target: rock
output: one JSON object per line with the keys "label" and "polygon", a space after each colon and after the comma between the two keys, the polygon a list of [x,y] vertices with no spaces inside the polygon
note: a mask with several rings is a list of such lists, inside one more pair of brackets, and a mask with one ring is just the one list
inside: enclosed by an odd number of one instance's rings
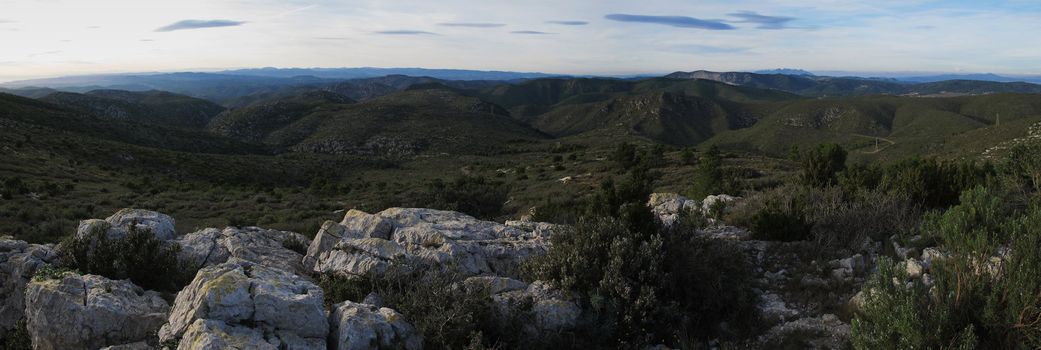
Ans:
{"label": "rock", "polygon": [[649,197],[647,204],[648,207],[652,208],[656,208],[663,204],[674,202],[684,202],[688,199],[675,193],[652,193]]}
{"label": "rock", "polygon": [[143,342],[138,342],[126,344],[110,346],[100,349],[103,350],[153,350],[153,347],[146,342],[142,341]]}
{"label": "rock", "polygon": [[531,310],[535,317],[535,327],[540,330],[562,330],[574,328],[581,313],[579,306],[562,292],[553,288],[547,283],[540,281],[536,281],[522,289],[513,289],[518,286],[510,281],[495,281],[494,283],[503,285],[504,292],[493,295],[493,300],[499,303],[505,310],[509,310],[507,306],[530,299],[532,303]]}
{"label": "rock", "polygon": [[760,300],[758,307],[763,318],[767,323],[772,324],[782,323],[789,319],[795,318],[800,313],[796,310],[789,308],[782,298],[778,294],[768,293],[760,296]]}
{"label": "rock", "polygon": [[521,281],[506,277],[492,276],[476,276],[465,279],[463,284],[470,288],[487,288],[488,293],[493,295],[516,290],[524,290],[529,286]]}
{"label": "rock", "polygon": [[291,232],[265,229],[256,227],[246,227],[242,228],[228,227],[222,230],[210,228],[187,234],[173,241],[182,246],[178,258],[196,269],[223,263],[232,257],[283,270],[301,274],[309,273],[310,269],[305,269],[301,263],[303,255],[284,246],[286,241],[295,240],[306,246],[311,242],[303,235]]}
{"label": "rock", "polygon": [[934,262],[946,258],[946,254],[937,249],[938,248],[930,247],[924,249],[921,256],[922,260],[921,262],[924,269],[929,270],[932,268]]}
{"label": "rock", "polygon": [[22,241],[0,238],[0,338],[4,337],[7,332],[13,329],[24,316],[25,312],[25,290],[37,269],[56,260],[56,254],[52,246],[31,244]]}
{"label": "rock", "polygon": [[153,336],[155,332],[165,321],[169,306],[157,292],[145,291],[126,280],[114,281],[100,276],[65,273],[60,279],[32,280],[26,291],[26,325],[35,349],[95,349],[106,346],[132,343],[145,340]]}
{"label": "rock", "polygon": [[423,348],[423,339],[410,324],[405,321],[403,316],[391,309],[346,301],[334,306],[329,319],[329,327],[331,331],[329,338],[329,349],[342,350],[369,349],[395,349],[402,348],[412,350]]}
{"label": "rock", "polygon": [[[323,307],[323,295],[321,289],[312,283],[298,276],[282,270],[232,257],[227,262],[200,270],[191,284],[178,293],[166,325],[159,331],[160,341],[182,339],[188,330],[200,320],[218,321],[229,327],[220,327],[220,324],[212,323],[199,325],[204,330],[220,329],[237,334],[243,334],[237,330],[242,327],[254,329],[264,335],[267,342],[278,347],[290,347],[294,344],[312,344],[324,348],[328,328]],[[210,339],[193,334],[194,339]]]}
{"label": "rock", "polygon": [[905,262],[905,266],[907,274],[911,278],[917,278],[921,276],[923,272],[923,267],[918,260],[912,258],[908,258]]}
{"label": "rock", "polygon": [[543,254],[548,248],[548,239],[556,226],[542,223],[518,222],[507,225],[477,219],[463,213],[419,208],[391,208],[376,214],[368,214],[355,210],[349,211],[342,223],[326,222],[309,247],[302,264],[317,273],[335,273],[348,276],[383,272],[396,261],[400,260],[418,263],[442,265],[455,262],[464,273],[470,275],[518,276],[519,264],[533,256]]}
{"label": "rock", "polygon": [[679,218],[682,212],[689,207],[697,206],[697,203],[675,193],[652,193],[647,204],[651,209],[652,213],[659,218],[660,221],[667,226],[673,225]]}
{"label": "rock", "polygon": [[355,209],[352,209],[346,213],[344,218],[340,223],[345,229],[346,233],[346,237],[355,238],[374,238],[389,239],[393,228],[390,222],[379,216],[366,213]]}
{"label": "rock", "polygon": [[713,209],[718,206],[722,206],[724,213],[729,212],[731,207],[741,198],[723,194],[711,195],[706,197],[701,204],[701,209],[703,213],[708,214],[712,213]]}
{"label": "rock", "polygon": [[848,347],[851,331],[851,327],[832,314],[825,314],[819,317],[813,317],[803,318],[773,327],[764,335],[759,338],[759,342],[764,349],[787,348],[785,345],[799,344],[799,348],[812,349],[844,349]]}
{"label": "rock", "polygon": [[717,225],[719,224],[697,230],[697,234],[707,238],[713,239],[734,240],[745,240],[751,237],[751,232],[746,229],[738,227],[725,225]]}
{"label": "rock", "polygon": [[208,350],[241,349],[278,350],[278,346],[268,343],[260,330],[241,326],[231,326],[221,321],[213,320],[197,319],[188,327],[179,343],[178,350]]}
{"label": "rock", "polygon": [[103,231],[108,239],[116,239],[126,236],[131,229],[146,230],[161,240],[170,240],[176,236],[175,223],[174,219],[167,215],[153,211],[138,209],[123,208],[104,220],[93,219],[81,221],[77,229],[76,238],[83,238],[96,231]]}

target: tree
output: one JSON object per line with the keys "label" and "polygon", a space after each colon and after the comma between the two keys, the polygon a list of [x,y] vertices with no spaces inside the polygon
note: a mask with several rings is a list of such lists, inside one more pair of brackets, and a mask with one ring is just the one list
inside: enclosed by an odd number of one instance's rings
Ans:
{"label": "tree", "polygon": [[817,147],[810,150],[801,155],[802,173],[802,180],[805,184],[818,187],[823,187],[833,185],[837,182],[836,174],[841,171],[845,170],[845,163],[847,156],[847,152],[840,145],[834,144],[822,144]]}
{"label": "tree", "polygon": [[718,147],[712,145],[705,153],[696,167],[694,174],[692,186],[688,194],[695,198],[704,198],[705,196],[722,193],[724,189],[724,183],[722,167],[722,159]]}

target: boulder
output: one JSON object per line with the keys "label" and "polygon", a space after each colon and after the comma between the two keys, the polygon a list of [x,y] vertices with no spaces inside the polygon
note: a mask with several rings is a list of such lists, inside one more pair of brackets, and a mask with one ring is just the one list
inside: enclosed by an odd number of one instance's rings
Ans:
{"label": "boulder", "polygon": [[92,219],[81,221],[77,229],[76,238],[88,237],[90,233],[97,231],[105,232],[107,239],[113,239],[122,238],[128,234],[131,229],[144,230],[150,232],[161,240],[170,240],[176,236],[175,223],[174,219],[167,215],[153,211],[138,209],[123,208],[104,220]]}
{"label": "boulder", "polygon": [[724,212],[729,212],[729,208],[732,208],[740,198],[724,194],[720,194],[718,195],[711,195],[706,197],[701,203],[701,209],[703,213],[709,214],[717,206],[722,206]]}
{"label": "boulder", "polygon": [[[180,340],[182,345],[189,329],[194,326],[193,339],[210,339],[198,334],[206,330],[219,330],[241,335],[240,328],[254,329],[264,335],[265,342],[281,348],[293,348],[294,344],[310,344],[324,349],[328,329],[323,304],[322,290],[312,283],[298,276],[282,270],[232,257],[225,263],[204,268],[198,272],[190,285],[178,293],[168,320],[159,332],[160,341]],[[217,323],[207,323],[196,325],[198,320],[217,321],[228,327],[224,327]]]}
{"label": "boulder", "polygon": [[23,319],[25,308],[25,290],[37,269],[56,260],[56,254],[52,246],[31,244],[22,241],[0,238],[0,338],[4,337],[6,333],[15,328],[18,322]]}
{"label": "boulder", "polygon": [[[232,326],[218,320],[197,319],[188,327],[179,343],[177,350],[208,350],[241,349],[276,350],[280,348],[276,345],[271,344],[264,340],[263,334],[260,330],[242,326]],[[317,349],[322,347],[313,347]]]}
{"label": "boulder", "polygon": [[548,240],[555,226],[543,223],[517,222],[507,225],[477,219],[463,213],[419,208],[391,208],[376,214],[368,214],[355,210],[349,211],[341,223],[326,222],[311,243],[302,262],[304,267],[318,273],[335,273],[349,276],[370,273],[381,273],[397,260],[433,264],[456,263],[467,275],[487,275],[518,276],[519,264],[533,256],[544,254],[548,248]]}
{"label": "boulder", "polygon": [[310,244],[310,240],[298,233],[266,229],[255,227],[228,227],[222,230],[210,228],[187,234],[173,241],[179,244],[181,248],[179,259],[195,269],[224,263],[231,258],[236,258],[275,268],[300,274],[305,274],[310,271],[301,265],[302,254],[284,247],[287,241],[295,240],[306,246]]}
{"label": "boulder", "polygon": [[548,283],[541,281],[536,281],[524,288],[519,288],[515,281],[491,279],[483,281],[493,286],[498,286],[504,291],[491,297],[507,311],[507,306],[530,300],[532,304],[531,311],[535,318],[535,327],[540,330],[564,330],[573,328],[576,324],[581,312],[579,305],[572,300],[564,293],[551,287]]}
{"label": "boulder", "polygon": [[411,325],[405,321],[403,316],[392,309],[370,305],[346,301],[334,306],[329,319],[329,327],[331,331],[329,338],[329,349],[342,350],[385,349],[423,349],[423,339]]}
{"label": "boulder", "polygon": [[794,344],[799,344],[799,348],[812,349],[843,349],[848,348],[851,335],[851,327],[832,314],[825,314],[818,317],[808,317],[781,324],[772,328],[759,338],[760,348],[768,349],[787,348]]}
{"label": "boulder", "polygon": [[36,349],[97,349],[105,346],[127,344],[146,340],[153,336],[165,321],[169,306],[157,292],[146,291],[126,280],[114,281],[97,275],[83,275],[67,272],[56,279],[36,279],[29,283],[26,292],[26,327]]}
{"label": "boulder", "polygon": [[913,258],[908,258],[905,262],[905,266],[907,275],[912,278],[917,278],[921,276],[924,269],[921,263],[917,260]]}

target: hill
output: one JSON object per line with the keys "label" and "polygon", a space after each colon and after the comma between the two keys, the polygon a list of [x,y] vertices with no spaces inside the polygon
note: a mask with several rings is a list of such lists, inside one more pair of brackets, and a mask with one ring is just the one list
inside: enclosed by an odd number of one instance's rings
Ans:
{"label": "hill", "polygon": [[1019,93],[1041,93],[1041,85],[1026,83],[1016,83],[970,80],[947,80],[918,83],[887,79],[851,77],[837,77],[784,74],[763,74],[740,72],[724,72],[695,71],[691,72],[675,72],[664,77],[674,79],[701,79],[721,82],[729,84],[766,89],[774,89],[807,96],[857,96],[881,94],[892,95],[927,95],[960,94]]}
{"label": "hill", "polygon": [[405,91],[353,104],[322,99],[289,100],[237,109],[221,115],[210,125],[210,129],[220,134],[252,141],[259,141],[285,150],[319,153],[393,156],[409,156],[421,153],[436,153],[467,154],[503,151],[511,141],[538,140],[546,136],[510,118],[508,112],[499,106],[443,89],[426,89]]}
{"label": "hill", "polygon": [[988,148],[1006,140],[1024,136],[1028,126],[1041,121],[1041,95],[1029,94],[990,94],[990,95],[935,98],[900,97],[892,96],[852,97],[783,102],[769,106],[759,121],[748,128],[721,133],[707,142],[733,149],[742,149],[782,156],[790,145],[805,147],[827,142],[839,143],[852,150],[855,158],[879,158],[893,160],[914,156],[936,155],[948,157],[964,157],[977,158]]}
{"label": "hill", "polygon": [[116,90],[95,90],[83,94],[67,92],[56,92],[43,96],[40,100],[84,113],[107,119],[131,121],[171,127],[199,129],[203,127],[215,116],[224,111],[224,108],[214,103],[204,100],[162,91],[135,92]]}

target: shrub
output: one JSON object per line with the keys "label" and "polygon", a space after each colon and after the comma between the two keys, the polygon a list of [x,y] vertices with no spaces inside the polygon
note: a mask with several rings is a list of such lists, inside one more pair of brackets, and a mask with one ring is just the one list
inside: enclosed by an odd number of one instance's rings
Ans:
{"label": "shrub", "polygon": [[303,241],[296,238],[296,236],[291,235],[282,241],[282,246],[285,248],[301,254],[305,256],[308,248]]}
{"label": "shrub", "polygon": [[382,299],[384,305],[401,313],[423,335],[425,348],[444,349],[466,348],[476,338],[486,347],[505,346],[512,348],[543,347],[542,343],[553,338],[526,335],[523,331],[532,321],[529,304],[526,312],[523,308],[502,307],[491,299],[488,290],[471,286],[460,288],[465,277],[454,267],[445,268],[422,264],[415,264],[400,260],[384,274],[348,277],[328,275],[320,276],[319,285],[324,291],[327,307],[346,300],[361,302],[369,293],[374,293]]}
{"label": "shrub", "polygon": [[849,193],[835,186],[823,188],[790,185],[752,195],[728,216],[728,220],[735,224],[749,227],[757,239],[783,241],[812,240],[824,247],[858,249],[867,237],[880,240],[895,234],[903,235],[917,229],[921,213],[920,209],[904,196],[873,190],[859,190],[853,193]]}
{"label": "shrub", "polygon": [[692,198],[703,198],[709,195],[719,194],[724,191],[724,182],[722,166],[722,157],[717,146],[711,146],[705,153],[696,167],[694,172],[692,185],[688,193]]}
{"label": "shrub", "polygon": [[67,238],[59,247],[60,260],[59,267],[75,269],[83,273],[101,275],[111,279],[129,279],[136,284],[146,289],[170,292],[176,292],[189,283],[195,273],[182,266],[177,256],[180,249],[178,245],[165,242],[157,238],[150,232],[136,229],[134,224],[126,236],[109,240],[103,230],[96,230],[79,239],[74,236]]}
{"label": "shrub", "polygon": [[856,348],[967,348],[1035,349],[1041,346],[1041,288],[1041,208],[1036,207],[1023,211],[1007,206],[1000,194],[978,187],[963,193],[960,204],[942,213],[928,215],[922,226],[922,234],[937,238],[948,257],[934,261],[930,269],[932,284],[928,286],[919,278],[905,284],[906,274],[889,262],[882,263],[880,271],[866,286],[863,293],[867,296],[864,311],[853,321],[853,340]]}
{"label": "shrub", "polygon": [[811,186],[822,187],[832,185],[836,183],[836,174],[845,169],[845,163],[847,156],[847,152],[840,145],[834,144],[822,144],[817,147],[812,149],[800,155],[800,162],[802,167],[801,178],[803,183]]}
{"label": "shrub", "polygon": [[628,142],[623,142],[617,146],[612,152],[609,159],[617,164],[622,169],[627,169],[636,165],[638,160],[636,147]]}
{"label": "shrub", "polygon": [[428,184],[425,190],[417,194],[413,198],[406,200],[407,206],[422,207],[463,212],[484,219],[493,219],[502,215],[502,208],[508,197],[509,189],[501,182],[488,180],[483,177],[462,176],[451,181],[445,182],[439,179]]}
{"label": "shrub", "polygon": [[27,331],[25,318],[23,318],[16,323],[15,328],[8,330],[6,334],[4,334],[3,339],[0,339],[0,348],[7,350],[28,350],[32,349],[31,335]]}
{"label": "shrub", "polygon": [[1037,156],[1041,153],[1041,142],[1035,141],[1014,146],[1010,150],[1007,158],[1002,165],[1002,169],[1004,173],[1008,174],[1025,188],[1036,193],[1041,193],[1041,157]]}
{"label": "shrub", "polygon": [[993,166],[986,164],[981,165],[965,162],[948,162],[929,159],[912,159],[886,167],[879,186],[881,190],[898,193],[931,208],[945,208],[958,203],[959,196],[961,192],[986,183],[988,177],[995,174]]}
{"label": "shrub", "polygon": [[553,250],[524,264],[526,277],[552,282],[557,287],[577,293],[583,302],[583,314],[590,316],[577,331],[596,343],[593,347],[625,347],[634,348],[654,344],[677,344],[684,339],[706,340],[720,335],[719,322],[727,322],[737,328],[750,324],[754,316],[755,296],[751,293],[748,264],[743,255],[727,242],[694,239],[692,232],[666,229],[650,230],[635,229],[625,220],[607,216],[582,218],[576,226],[552,236]]}

